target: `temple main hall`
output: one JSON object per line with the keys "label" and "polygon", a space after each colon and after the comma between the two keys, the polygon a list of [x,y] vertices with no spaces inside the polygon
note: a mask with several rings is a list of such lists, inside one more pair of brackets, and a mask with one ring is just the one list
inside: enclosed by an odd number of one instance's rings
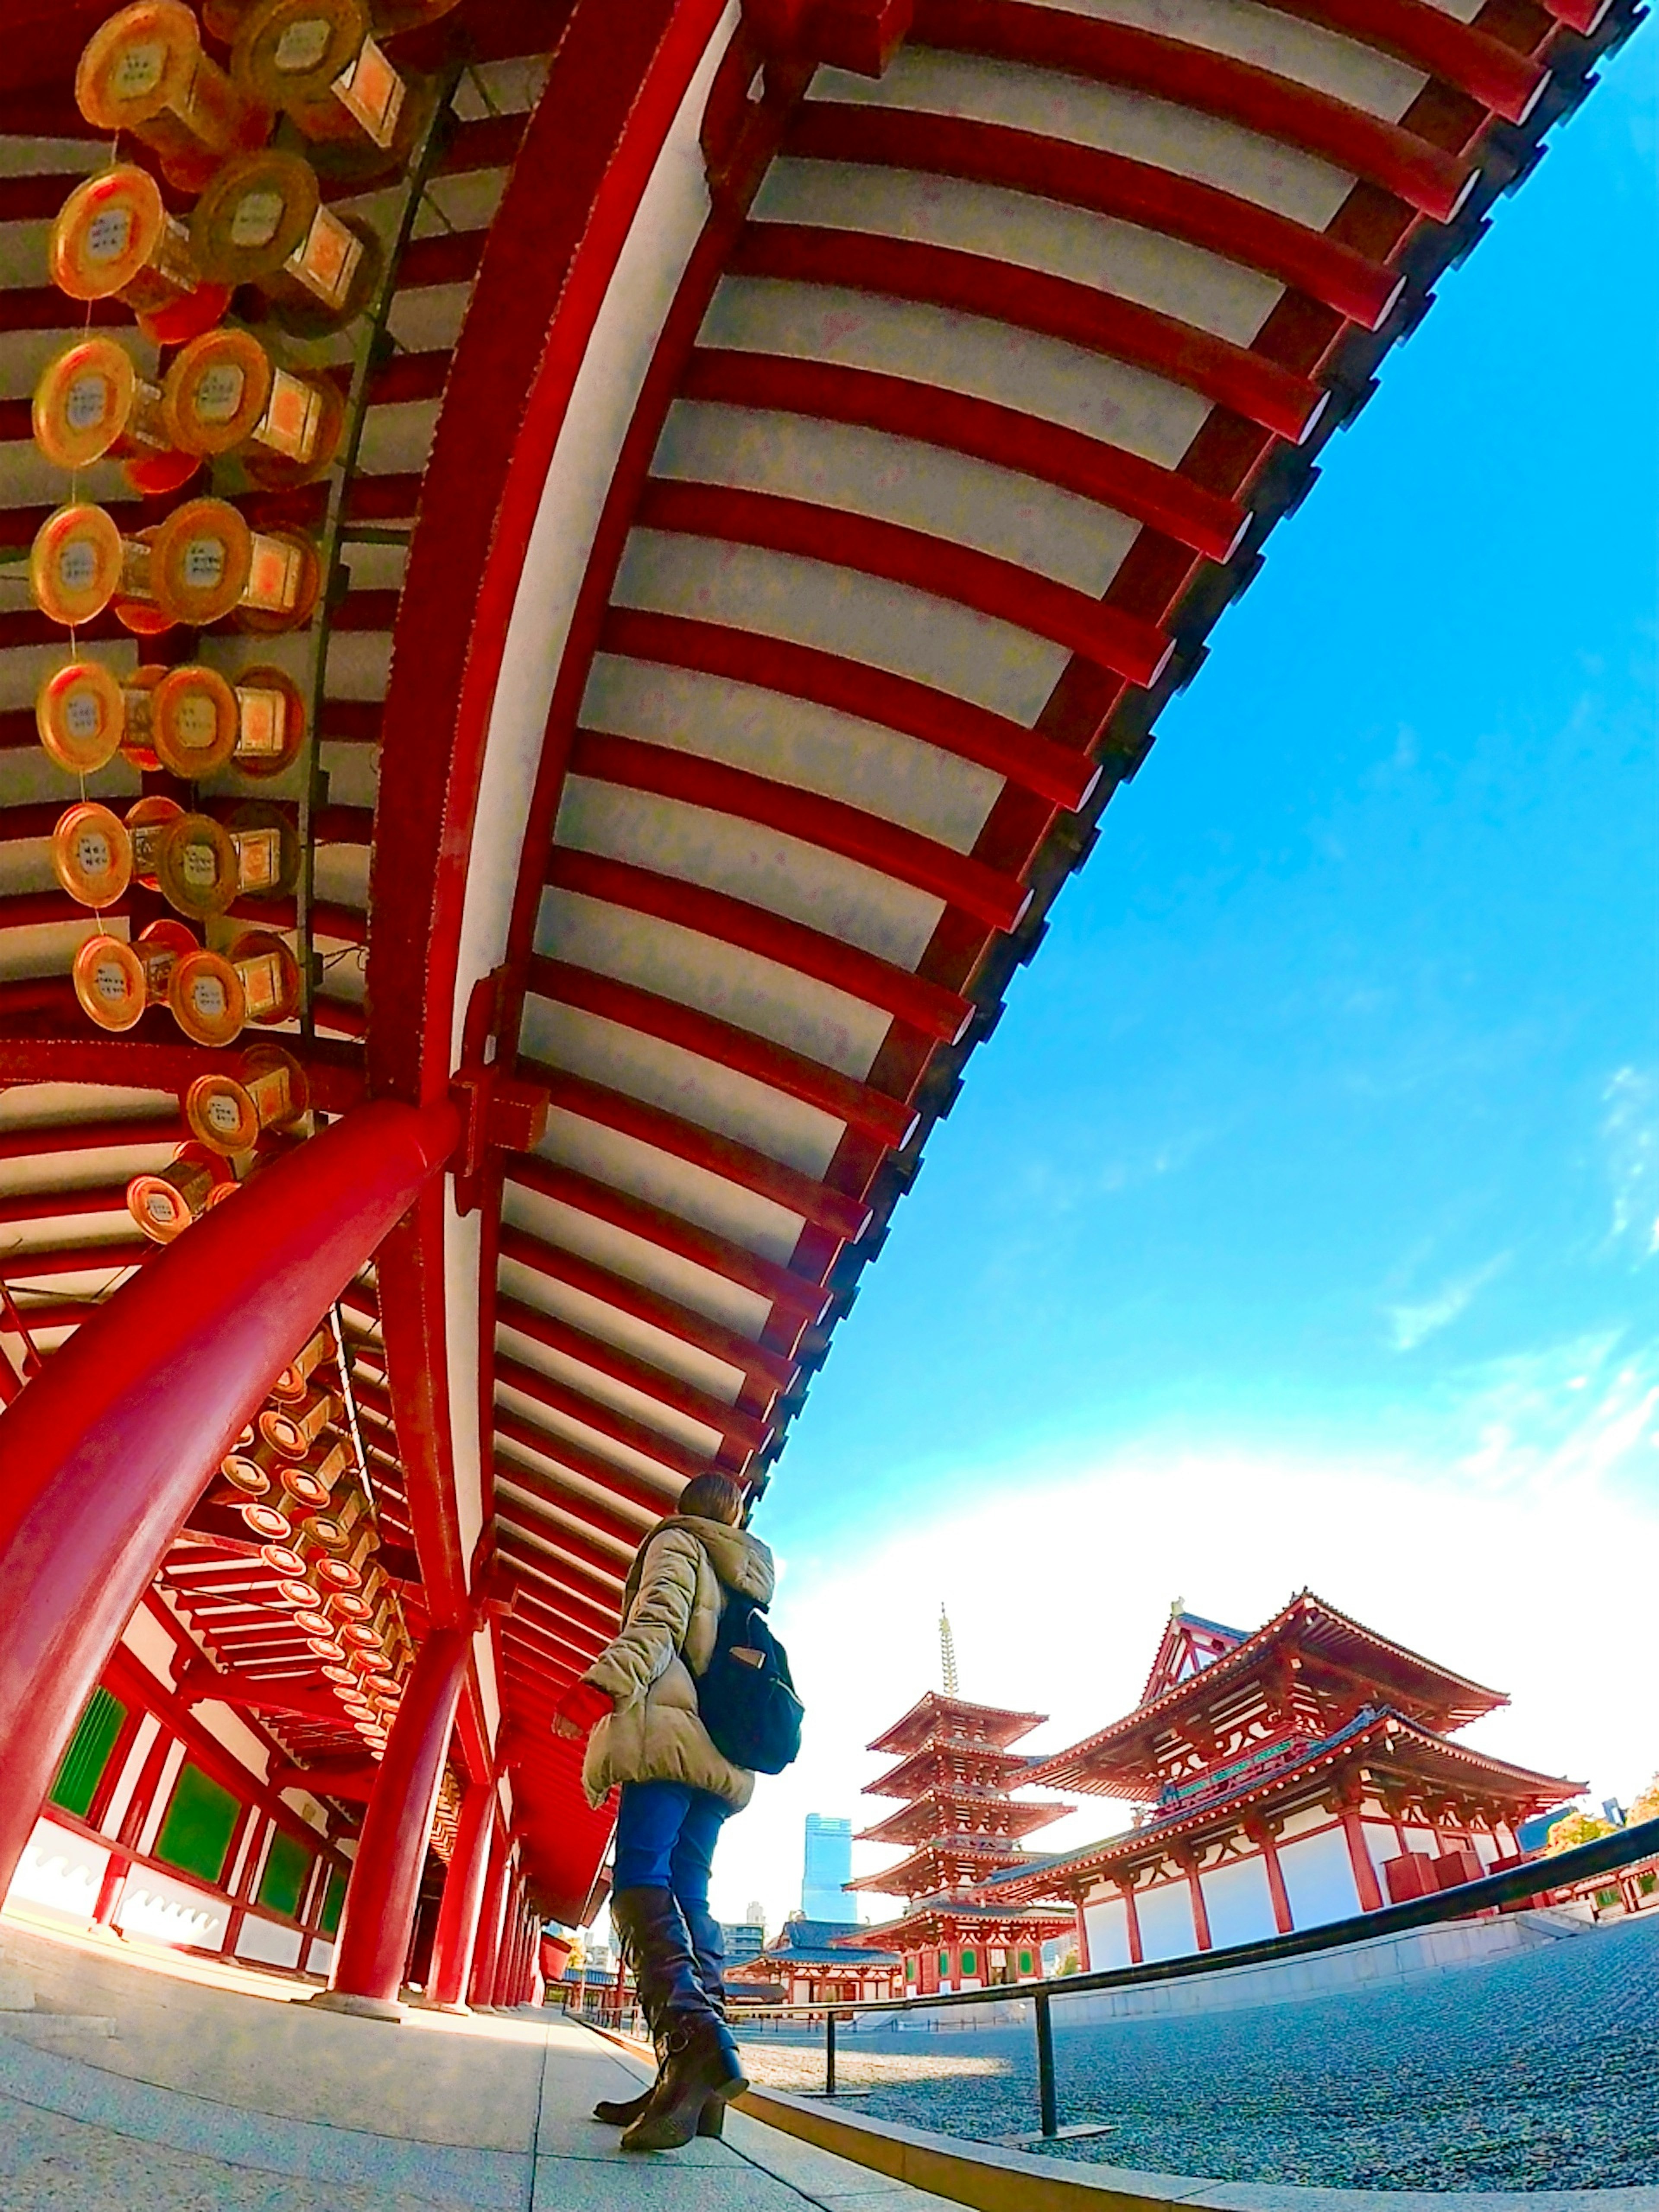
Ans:
{"label": "temple main hall", "polygon": [[1102,1970],[1227,1947],[1341,1919],[1462,1883],[1519,1862],[1519,1823],[1574,1797],[1584,1784],[1514,1765],[1453,1741],[1454,1735],[1508,1703],[1505,1697],[1368,1628],[1304,1589],[1252,1633],[1173,1608],[1136,1705],[1126,1715],[1027,1769],[1027,1782],[1129,1802],[1134,1812],[1130,1827],[1078,1851],[998,1874],[984,1888],[1011,1905],[1068,1899],[1075,1909],[1080,1963]]}

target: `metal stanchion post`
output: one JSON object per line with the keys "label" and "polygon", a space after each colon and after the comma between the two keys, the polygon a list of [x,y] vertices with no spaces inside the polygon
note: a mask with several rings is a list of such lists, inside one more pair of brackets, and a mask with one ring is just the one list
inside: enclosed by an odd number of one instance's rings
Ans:
{"label": "metal stanchion post", "polygon": [[1058,2130],[1051,2013],[1051,1996],[1047,1990],[1037,1990],[1034,1996],[1041,2133],[1045,2138],[1055,2136]]}
{"label": "metal stanchion post", "polygon": [[833,2099],[836,2094],[836,2016],[833,2008],[826,2013],[825,2026],[825,2097]]}

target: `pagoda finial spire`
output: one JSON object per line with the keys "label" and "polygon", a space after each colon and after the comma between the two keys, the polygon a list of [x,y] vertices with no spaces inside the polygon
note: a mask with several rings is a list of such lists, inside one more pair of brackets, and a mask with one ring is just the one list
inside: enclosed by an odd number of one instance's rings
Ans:
{"label": "pagoda finial spire", "polygon": [[949,1697],[955,1697],[958,1691],[958,1676],[952,1629],[945,1605],[942,1600],[939,1624],[944,1693]]}

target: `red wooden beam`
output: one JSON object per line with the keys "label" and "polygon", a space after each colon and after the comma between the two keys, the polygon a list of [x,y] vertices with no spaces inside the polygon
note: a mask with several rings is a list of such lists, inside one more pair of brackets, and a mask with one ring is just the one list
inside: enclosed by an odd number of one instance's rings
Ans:
{"label": "red wooden beam", "polygon": [[1378,328],[1405,284],[1404,277],[1340,242],[1235,195],[1146,163],[1039,134],[955,118],[814,101],[804,106],[791,131],[787,150],[797,156],[922,171],[1032,193],[1164,233],[1275,277],[1367,329]]}
{"label": "red wooden beam", "polygon": [[613,605],[605,614],[599,651],[715,675],[799,698],[903,732],[953,756],[969,760],[1069,809],[1080,805],[1097,779],[1097,769],[1083,757],[1006,718],[934,688],[817,648],[682,616]]}
{"label": "red wooden beam", "polygon": [[520,1075],[546,1087],[553,1107],[622,1133],[772,1200],[777,1206],[825,1229],[842,1241],[856,1241],[869,1224],[869,1208],[862,1202],[719,1133],[704,1128],[665,1109],[525,1055],[517,1062]]}
{"label": "red wooden beam", "polygon": [[497,1404],[491,1410],[495,1434],[593,1482],[615,1496],[657,1517],[672,1511],[678,1488],[672,1480],[655,1484],[642,1471],[618,1467],[578,1443],[544,1428],[512,1409]]}
{"label": "red wooden beam", "polygon": [[1267,70],[1195,44],[1123,23],[1006,0],[917,0],[917,39],[933,46],[978,54],[1117,86],[1231,121],[1248,131],[1309,153],[1389,191],[1423,215],[1440,222],[1451,221],[1479,173],[1475,163],[1443,151],[1408,130]]}
{"label": "red wooden beam", "polygon": [[1091,599],[1087,593],[974,548],[913,528],[795,498],[709,483],[653,477],[636,512],[640,527],[687,533],[847,568],[951,601],[1042,636],[1138,685],[1155,683],[1174,646],[1157,627]]}
{"label": "red wooden beam", "polygon": [[818,1319],[830,1300],[828,1289],[665,1210],[571,1170],[521,1154],[509,1158],[504,1168],[507,1180],[624,1230],[746,1288],[804,1321]]}
{"label": "red wooden beam", "polygon": [[568,772],[730,814],[830,850],[933,895],[1000,930],[1012,929],[1029,902],[1029,893],[1012,878],[935,841],[843,801],[732,767],[704,756],[631,738],[582,729],[576,732]]}
{"label": "red wooden beam", "polygon": [[730,405],[777,410],[864,428],[956,452],[1050,483],[1135,520],[1220,563],[1231,557],[1249,522],[1247,510],[1186,477],[1118,447],[1042,417],[933,384],[843,364],[753,351],[702,348],[694,351],[684,385],[684,397]]}
{"label": "red wooden beam", "polygon": [[743,1028],[665,996],[568,963],[532,956],[526,979],[530,993],[667,1042],[800,1101],[895,1149],[904,1145],[916,1124],[915,1110],[872,1087]]}
{"label": "red wooden beam", "polygon": [[1464,93],[1513,123],[1525,120],[1548,77],[1545,64],[1470,23],[1465,23],[1425,0],[1264,0],[1265,5],[1347,35],[1391,54]]}
{"label": "red wooden beam", "polygon": [[619,1412],[571,1386],[498,1352],[495,1364],[497,1383],[582,1424],[585,1427],[661,1465],[665,1473],[676,1472],[689,1478],[712,1467],[717,1455],[714,1451],[697,1451],[645,1422]]}
{"label": "red wooden beam", "polygon": [[503,1225],[499,1242],[499,1255],[646,1323],[741,1370],[750,1386],[768,1395],[789,1387],[797,1373],[793,1362],[690,1308],[520,1230]]}
{"label": "red wooden beam", "polygon": [[505,1296],[497,1300],[498,1323],[563,1354],[714,1430],[746,1454],[759,1449],[766,1436],[765,1425],[659,1366],[623,1352],[588,1331]]}
{"label": "red wooden beam", "polygon": [[738,945],[890,1012],[931,1037],[953,1042],[962,1035],[974,1012],[969,1000],[856,946],[760,906],[630,863],[556,845],[549,857],[547,885],[664,920],[726,944]]}

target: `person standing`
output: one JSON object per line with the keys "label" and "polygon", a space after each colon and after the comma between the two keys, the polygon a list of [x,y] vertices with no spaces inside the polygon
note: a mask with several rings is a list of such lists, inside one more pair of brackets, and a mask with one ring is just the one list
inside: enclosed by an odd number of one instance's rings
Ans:
{"label": "person standing", "polygon": [[747,1503],[742,1486],[713,1472],[688,1483],[676,1509],[646,1535],[628,1577],[621,1632],[562,1699],[553,1724],[566,1737],[587,1736],[583,1785],[596,1808],[620,1784],[611,1916],[653,2035],[659,2071],[653,2088],[634,2100],[597,2106],[596,2117],[625,2127],[622,2148],[634,2152],[680,2148],[697,2134],[719,2135],[725,2102],[747,2086],[726,2019],[720,1930],[708,1905],[711,1862],[724,1820],[749,1803],[756,1778],[719,1752],[700,1716],[696,1682],[714,1656],[721,1611],[732,1593],[765,1607],[773,1595],[775,1571],[769,1547],[739,1525]]}

